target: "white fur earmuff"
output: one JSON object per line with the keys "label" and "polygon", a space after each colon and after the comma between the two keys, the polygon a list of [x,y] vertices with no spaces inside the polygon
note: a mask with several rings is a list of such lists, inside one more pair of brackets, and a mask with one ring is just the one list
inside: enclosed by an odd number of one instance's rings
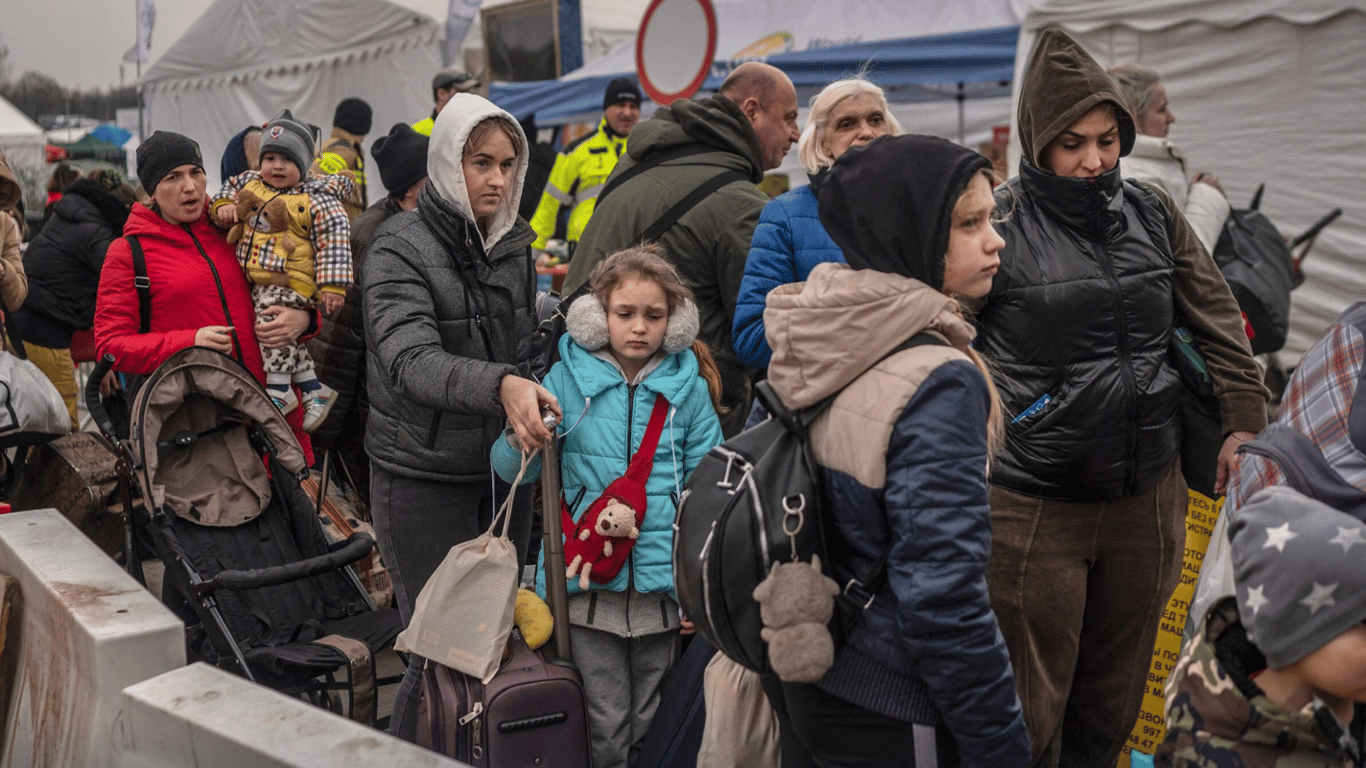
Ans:
{"label": "white fur earmuff", "polygon": [[[606,312],[601,303],[594,295],[588,294],[576,299],[571,305],[566,317],[566,331],[575,342],[587,350],[594,351],[606,347],[610,340]],[[672,354],[689,348],[696,337],[700,326],[699,313],[693,301],[685,301],[681,306],[677,307],[669,317],[662,346],[665,354]]]}

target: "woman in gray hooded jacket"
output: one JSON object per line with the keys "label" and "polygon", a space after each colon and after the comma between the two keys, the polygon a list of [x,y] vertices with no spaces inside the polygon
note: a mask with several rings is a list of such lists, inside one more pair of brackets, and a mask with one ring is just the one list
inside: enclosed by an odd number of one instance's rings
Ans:
{"label": "woman in gray hooded jacket", "polygon": [[[530,245],[535,234],[516,212],[527,159],[527,142],[515,119],[479,96],[458,93],[435,122],[427,163],[428,183],[419,194],[416,211],[396,213],[381,226],[368,248],[362,279],[371,411],[364,445],[372,463],[371,508],[379,543],[393,580],[396,602],[405,624],[411,619],[416,597],[452,546],[474,538],[489,527],[495,509],[511,488],[494,483],[487,457],[507,418],[523,445],[538,445],[552,437],[541,421],[540,406],[559,407],[553,395],[526,377],[535,293]],[[396,736],[413,739],[420,668],[411,665],[398,693],[391,727]],[[530,494],[525,493],[514,503],[511,536],[524,562],[530,530]]]}

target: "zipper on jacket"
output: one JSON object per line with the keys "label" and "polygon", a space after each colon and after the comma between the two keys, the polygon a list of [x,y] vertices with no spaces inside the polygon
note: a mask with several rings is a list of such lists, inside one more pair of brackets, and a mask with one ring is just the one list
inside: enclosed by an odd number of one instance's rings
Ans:
{"label": "zipper on jacket", "polygon": [[[1097,256],[1111,291],[1116,319],[1119,324],[1119,348],[1121,368],[1127,399],[1126,449],[1125,453],[1124,496],[1132,495],[1135,478],[1133,462],[1137,440],[1137,386],[1133,369],[1128,325],[1124,309],[1120,283],[1115,273],[1114,264],[1102,241],[1096,244]],[[1092,214],[1096,216],[1096,237],[1102,236],[1097,211],[1093,208]]]}
{"label": "zipper on jacket", "polygon": [[[209,268],[214,278],[227,326],[235,328],[218,270],[193,232],[189,224],[181,224]],[[238,362],[245,365],[244,355],[242,351],[241,342],[236,332],[231,335]]]}
{"label": "zipper on jacket", "polygon": [[[628,383],[628,407],[626,423],[626,468],[623,472],[629,471],[632,452],[632,443],[634,394],[638,385]],[[631,548],[626,565],[628,572],[628,602],[626,634],[627,639],[632,636],[630,624],[630,602],[629,591],[633,585],[634,575],[634,547]],[[645,484],[648,489],[648,477]],[[647,508],[648,506],[648,490],[647,491]]]}
{"label": "zipper on jacket", "polygon": [[437,440],[442,413],[440,410],[436,410],[431,422],[425,444],[426,449],[433,450]]}

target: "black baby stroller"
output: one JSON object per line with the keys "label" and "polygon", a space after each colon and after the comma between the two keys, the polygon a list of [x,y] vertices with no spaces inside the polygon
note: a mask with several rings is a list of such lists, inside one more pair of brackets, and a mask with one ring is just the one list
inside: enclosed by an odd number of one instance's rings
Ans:
{"label": "black baby stroller", "polygon": [[[129,439],[121,446],[135,473],[145,511],[139,511],[135,524],[146,532],[165,567],[166,595],[178,595],[189,605],[199,626],[190,636],[191,654],[255,681],[335,710],[334,691],[349,690],[351,719],[373,724],[375,695],[374,654],[391,647],[402,626],[396,609],[377,609],[348,565],[369,554],[374,540],[360,533],[329,547],[313,504],[298,482],[307,470],[302,448],[258,381],[234,359],[198,346],[176,353],[142,382],[130,408]],[[349,670],[343,683],[336,679],[343,666]],[[96,413],[104,428],[108,416]]]}

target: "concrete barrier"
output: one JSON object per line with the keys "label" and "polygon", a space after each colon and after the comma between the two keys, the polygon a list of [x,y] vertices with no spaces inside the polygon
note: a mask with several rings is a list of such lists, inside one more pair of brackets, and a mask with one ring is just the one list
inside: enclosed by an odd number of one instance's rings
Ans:
{"label": "concrete barrier", "polygon": [[121,768],[242,768],[360,768],[366,766],[417,768],[455,767],[464,765],[208,665],[197,663],[130,686],[126,691],[126,718],[119,725],[115,748]]}
{"label": "concrete barrier", "polygon": [[124,688],[185,665],[183,625],[174,615],[55,510],[36,510],[0,515],[0,572],[19,581],[0,669],[0,707],[4,726],[0,768],[103,768],[117,765],[113,757],[113,736],[125,705]]}

